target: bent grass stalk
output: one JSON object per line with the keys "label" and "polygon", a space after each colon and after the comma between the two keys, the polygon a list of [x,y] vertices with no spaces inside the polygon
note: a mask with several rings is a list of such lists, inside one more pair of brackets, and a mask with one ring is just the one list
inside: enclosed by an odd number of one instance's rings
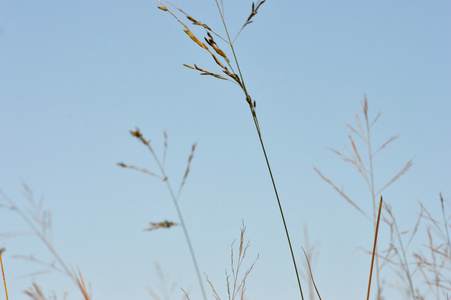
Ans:
{"label": "bent grass stalk", "polygon": [[[273,187],[288,243],[295,271],[300,293],[302,300],[304,299],[303,293],[296,262],[288,230],[279,196],[267,154],[265,148],[262,135],[255,108],[256,104],[248,93],[233,44],[236,39],[245,27],[253,22],[253,17],[257,14],[260,7],[266,0],[262,0],[252,4],[252,9],[251,13],[232,42],[224,16],[223,0],[219,5],[218,0],[215,0],[227,37],[226,39],[222,37],[205,24],[192,17],[180,9],[171,4],[176,9],[184,15],[194,25],[203,27],[207,34],[205,40],[209,47],[198,39],[194,33],[171,11],[159,0],[158,1],[160,4],[159,9],[169,13],[181,24],[185,33],[198,45],[210,54],[216,63],[227,77],[211,72],[199,67],[195,64],[191,66],[185,64],[184,66],[194,70],[201,71],[200,75],[207,75],[212,76],[218,79],[226,80],[238,85],[244,93],[245,99],[249,107],[259,139]],[[239,75],[236,74],[230,60],[222,49],[218,45],[214,39],[213,35],[218,37],[226,43],[233,55],[234,61]]]}
{"label": "bent grass stalk", "polygon": [[[302,249],[304,253],[304,257],[305,256],[308,269],[312,286],[313,286],[317,295],[319,299],[319,300],[323,300],[322,299],[320,295],[319,291],[314,280],[314,279],[310,263],[310,260],[307,254],[307,253],[303,247]],[[313,299],[312,292],[310,298]]]}

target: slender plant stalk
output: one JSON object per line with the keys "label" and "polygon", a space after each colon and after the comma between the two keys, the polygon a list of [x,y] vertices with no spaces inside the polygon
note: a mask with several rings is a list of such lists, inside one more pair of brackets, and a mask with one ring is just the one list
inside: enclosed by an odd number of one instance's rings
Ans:
{"label": "slender plant stalk", "polygon": [[[183,229],[184,234],[190,253],[196,272],[196,273],[204,300],[208,300],[206,294],[201,275],[195,254],[182,213],[178,203],[178,199],[180,195],[181,190],[188,174],[189,169],[189,165],[191,161],[196,144],[193,145],[192,151],[193,151],[189,159],[188,166],[183,179],[182,183],[176,196],[165,171],[165,167],[160,161],[160,160],[150,144],[150,141],[145,140],[138,128],[134,131],[130,131],[131,135],[135,137],[143,143],[147,147],[157,164],[162,176],[161,177],[165,183],[167,187],[174,204],[181,225]],[[132,168],[147,174],[159,177],[159,176],[153,173],[146,170],[127,165],[122,163],[118,163],[119,166],[124,167]],[[165,160],[166,148],[167,145],[165,141],[165,152],[163,157]]]}
{"label": "slender plant stalk", "polygon": [[255,109],[255,105],[253,104],[250,96],[247,91],[244,80],[244,78],[241,72],[236,53],[233,46],[233,43],[230,37],[225,20],[224,15],[219,5],[218,0],[215,0],[219,12],[227,35],[228,43],[232,51],[236,65],[238,70],[242,85],[241,85],[250,109],[254,122],[259,138],[265,159],[270,176],[280,212],[284,227],[294,267],[301,296],[302,300],[304,299],[301,284],[298,270],[289,234],[280,200],[274,178],[272,172],[267,154],[265,148],[257,116]]}
{"label": "slender plant stalk", "polygon": [[3,278],[5,290],[6,298],[6,300],[10,299],[8,297],[8,295],[6,281],[5,276],[3,264],[2,259],[2,253],[4,250],[5,249],[0,249],[0,263],[1,265]]}
{"label": "slender plant stalk", "polygon": [[[369,300],[372,277],[373,266],[375,257],[377,257],[376,253],[376,249],[378,233],[379,226],[380,222],[381,210],[383,201],[383,197],[381,196],[380,200],[379,209],[378,213],[376,226],[375,231],[374,243],[373,248],[371,264],[370,271],[368,289],[367,296],[367,300]],[[379,290],[377,294],[379,295]]]}
{"label": "slender plant stalk", "polygon": [[298,283],[299,289],[301,296],[302,299],[304,299],[300,280],[299,273],[297,267],[289,234],[284,215],[281,203],[278,194],[276,186],[272,172],[266,152],[258,123],[257,117],[254,113],[254,118],[255,124],[259,137],[261,144],[262,149],[264,154],[268,169],[271,179],[279,208],[285,231],[290,250],[291,255]]}
{"label": "slender plant stalk", "polygon": [[[205,300],[207,299],[206,294],[201,275],[198,265],[197,261],[191,241],[189,236],[188,231],[183,218],[177,199],[170,184],[168,180],[166,180],[166,184],[173,200],[174,205],[176,209],[181,225],[183,229],[184,233],[190,252],[196,272],[201,289],[203,297]],[[158,163],[162,172],[163,176],[167,177],[166,176],[162,167],[158,161]]]}
{"label": "slender plant stalk", "polygon": [[[184,66],[194,70],[200,71],[202,75],[212,76],[219,79],[231,81],[239,86],[244,93],[245,99],[249,106],[254,122],[260,141],[278,204],[289,246],[302,300],[304,299],[301,284],[293,251],[281,203],[278,194],[274,178],[271,169],[268,157],[265,149],[259,124],[255,108],[256,103],[252,99],[247,90],[235,50],[233,44],[236,38],[232,42],[225,19],[224,9],[222,0],[220,5],[219,0],[215,0],[227,37],[223,38],[216,33],[207,25],[190,16],[180,9],[172,5],[176,9],[187,17],[194,25],[203,27],[207,32],[208,38],[204,39],[210,47],[203,43],[182,21],[163,4],[161,0],[156,0],[162,5],[157,8],[163,11],[169,12],[182,26],[185,33],[199,46],[209,53],[226,76],[211,72],[201,68],[196,65],[192,66],[184,64]],[[229,46],[233,54],[233,58],[239,75],[234,73],[233,67],[224,51],[221,50],[214,40],[213,35],[217,36]],[[256,5],[252,3],[252,11],[245,23],[242,27],[237,36],[241,33],[242,29],[254,21],[251,19],[256,15],[259,8],[266,0],[259,0]],[[221,62],[222,59],[225,63]]]}
{"label": "slender plant stalk", "polygon": [[451,258],[451,242],[449,233],[448,226],[447,218],[445,213],[444,200],[442,195],[440,192],[440,197],[442,214],[443,218],[444,226],[443,226],[445,230],[447,247],[447,252],[445,255],[446,257],[447,255],[450,260]]}
{"label": "slender plant stalk", "polygon": [[[319,292],[313,277],[313,273],[312,272],[311,267],[308,256],[304,248],[302,248],[303,251],[305,256],[309,272],[310,278],[311,278],[311,282],[316,292],[319,299],[319,300],[323,300],[322,299]],[[313,299],[313,292],[310,297]]]}

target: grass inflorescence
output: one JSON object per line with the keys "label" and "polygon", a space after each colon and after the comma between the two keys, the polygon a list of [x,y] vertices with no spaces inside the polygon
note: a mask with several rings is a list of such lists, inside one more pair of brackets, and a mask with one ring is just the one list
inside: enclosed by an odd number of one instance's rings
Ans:
{"label": "grass inflorescence", "polygon": [[[223,74],[206,70],[200,67],[195,64],[192,66],[184,64],[185,67],[199,71],[201,75],[206,75],[223,80],[228,80],[238,85],[244,94],[244,98],[250,110],[259,139],[275,195],[285,232],[293,264],[301,298],[304,299],[301,283],[294,253],[283,210],[267,153],[264,144],[256,110],[256,103],[250,95],[246,86],[234,46],[234,42],[245,27],[252,23],[254,18],[257,14],[259,9],[265,2],[264,0],[252,4],[251,12],[238,33],[236,35],[234,39],[231,38],[224,15],[224,8],[223,1],[215,0],[217,8],[227,37],[223,37],[210,28],[212,27],[199,21],[195,18],[187,14],[182,10],[172,5],[172,7],[184,15],[193,25],[203,27],[206,32],[205,43],[195,35],[181,19],[159,0],[160,5],[159,9],[172,15],[182,26],[184,31],[191,39],[211,56]],[[219,46],[212,35],[220,38],[230,50],[233,55],[233,60],[229,59],[222,47]]]}

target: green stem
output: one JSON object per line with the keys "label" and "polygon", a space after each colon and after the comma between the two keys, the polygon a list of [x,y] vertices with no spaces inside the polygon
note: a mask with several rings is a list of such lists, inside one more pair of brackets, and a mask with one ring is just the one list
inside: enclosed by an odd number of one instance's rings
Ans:
{"label": "green stem", "polygon": [[219,12],[227,35],[229,45],[232,51],[234,58],[239,74],[241,82],[241,86],[246,97],[246,101],[248,102],[261,145],[265,158],[268,169],[278,204],[283,223],[289,246],[293,263],[295,270],[296,275],[302,300],[304,300],[300,279],[291,242],[283,212],[283,211],[276,187],[275,182],[269,162],[266,152],[261,134],[261,132],[256,113],[255,108],[249,95],[246,88],[243,76],[241,72],[236,53],[233,46],[227,27],[225,20],[223,11],[221,9],[217,0],[215,0]]}
{"label": "green stem", "polygon": [[268,169],[271,179],[273,187],[275,193],[283,223],[290,250],[293,263],[301,296],[301,299],[304,300],[301,284],[293,250],[290,238],[283,211],[281,203],[279,198],[277,189],[268,158],[263,141],[255,110],[251,106],[251,111],[257,131]]}

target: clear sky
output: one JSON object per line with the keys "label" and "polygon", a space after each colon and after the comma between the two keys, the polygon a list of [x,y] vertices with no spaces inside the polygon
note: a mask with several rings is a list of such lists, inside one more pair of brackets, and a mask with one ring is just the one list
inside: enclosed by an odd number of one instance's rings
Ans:
{"label": "clear sky", "polygon": [[[243,268],[260,256],[246,283],[248,299],[300,299],[279,212],[248,106],[238,86],[183,67],[185,63],[220,72],[211,58],[183,32],[181,27],[169,14],[157,9],[158,1],[15,1],[0,1],[0,189],[18,204],[28,207],[23,194],[23,182],[30,186],[37,200],[44,196],[44,207],[51,211],[55,249],[69,265],[80,269],[91,286],[93,299],[151,299],[148,288],[158,292],[159,283],[155,263],[181,287],[191,291],[192,299],[202,299],[181,227],[143,233],[149,222],[178,219],[165,184],[153,177],[116,166],[119,161],[157,172],[157,166],[145,147],[132,138],[128,131],[138,126],[160,155],[163,151],[163,131],[168,133],[167,172],[175,188],[183,176],[192,143],[198,142],[190,173],[179,202],[203,273],[207,274],[219,293],[226,298],[224,269],[230,268],[230,243],[239,237],[241,222],[245,222],[251,243]],[[314,165],[346,192],[366,213],[371,214],[370,192],[356,169],[332,153],[328,146],[346,154],[349,131],[366,93],[371,118],[383,113],[373,128],[373,148],[399,133],[399,138],[374,157],[375,185],[380,188],[412,158],[415,165],[383,193],[386,201],[391,204],[401,230],[413,230],[421,201],[434,216],[440,217],[439,195],[441,191],[451,211],[451,1],[283,1],[267,0],[234,45],[249,93],[257,103],[258,116],[300,268],[305,269],[301,246],[307,247],[305,227],[311,244],[318,243],[312,270],[323,299],[362,299],[366,294],[370,256],[356,248],[372,248],[373,226],[312,170]],[[57,273],[23,277],[40,269],[31,262],[15,259],[13,255],[30,255],[51,262],[53,257],[33,235],[0,239],[0,248],[5,247],[4,260],[10,299],[27,299],[22,291],[35,281],[47,291],[69,292],[67,300],[82,298],[71,280]],[[173,3],[223,36],[224,32],[214,0],[176,1]],[[251,12],[251,1],[223,1],[229,31],[236,33]],[[13,211],[2,209],[0,213],[0,233],[30,230]],[[395,286],[406,287],[387,266],[380,275]],[[384,286],[386,299],[400,299],[399,289]],[[380,248],[388,248],[388,227],[382,224]],[[415,250],[427,241],[423,229],[411,249]],[[170,299],[183,298],[178,287]],[[198,27],[194,32],[202,37],[205,33]]]}

